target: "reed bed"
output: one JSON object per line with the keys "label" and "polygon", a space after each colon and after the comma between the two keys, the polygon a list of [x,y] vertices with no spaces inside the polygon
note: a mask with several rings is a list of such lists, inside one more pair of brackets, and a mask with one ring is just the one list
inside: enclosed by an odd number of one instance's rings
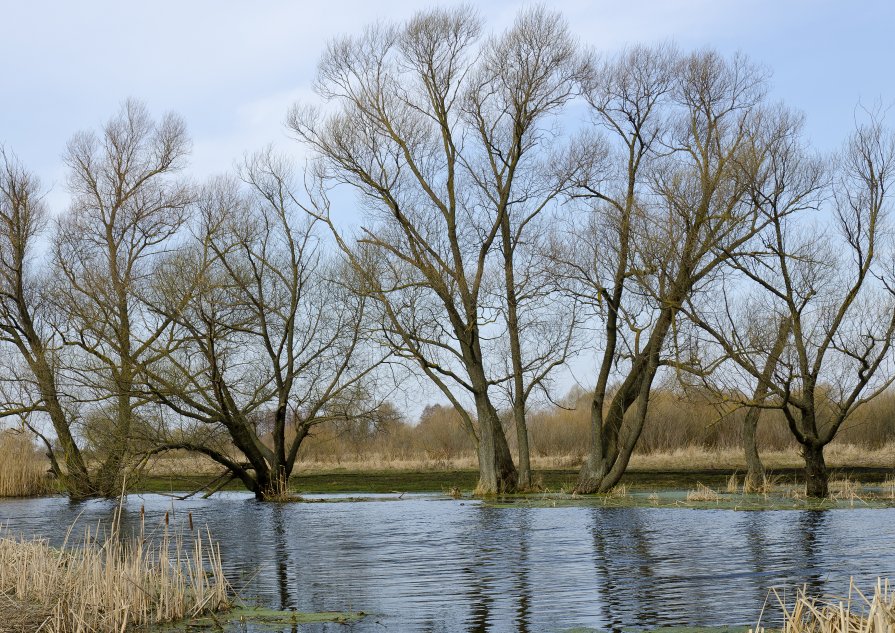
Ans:
{"label": "reed bed", "polygon": [[110,532],[100,528],[86,530],[83,540],[74,547],[52,548],[45,539],[26,539],[7,534],[0,536],[0,594],[5,594],[8,600],[45,614],[39,629],[40,633],[121,633],[132,628],[146,627],[209,614],[228,607],[228,585],[224,577],[219,549],[208,532],[199,530],[191,534],[188,541],[179,533],[164,527],[159,536],[141,534],[133,538],[121,538],[116,522]]}
{"label": "reed bed", "polygon": [[887,477],[882,485],[882,493],[884,498],[892,500],[895,500],[895,477]]}
{"label": "reed bed", "polygon": [[687,491],[686,500],[689,502],[716,502],[720,500],[720,494],[711,488],[699,482],[696,489]]}
{"label": "reed bed", "polygon": [[4,430],[0,435],[0,497],[22,497],[43,495],[51,491],[52,486],[47,476],[47,462],[35,449],[28,436]]}
{"label": "reed bed", "polygon": [[[783,612],[783,633],[895,633],[895,592],[887,579],[878,579],[873,595],[868,598],[851,580],[848,595],[844,597],[812,597],[804,587],[797,592],[794,603],[790,604],[775,590],[774,594]],[[766,629],[759,625],[749,633],[764,633]]]}

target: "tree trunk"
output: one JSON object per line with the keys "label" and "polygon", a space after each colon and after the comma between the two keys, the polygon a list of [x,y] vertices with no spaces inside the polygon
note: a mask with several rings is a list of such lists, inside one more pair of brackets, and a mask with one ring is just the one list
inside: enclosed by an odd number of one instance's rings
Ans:
{"label": "tree trunk", "polygon": [[479,432],[478,455],[480,477],[476,490],[477,494],[484,495],[510,493],[517,491],[518,481],[518,475],[503,429],[496,411],[485,394],[476,397]]}
{"label": "tree trunk", "polygon": [[756,490],[764,483],[765,473],[758,450],[756,438],[757,426],[761,416],[761,409],[758,405],[762,404],[767,397],[771,381],[775,370],[790,334],[791,327],[789,318],[785,317],[780,319],[775,340],[770,353],[763,368],[752,398],[753,405],[748,411],[743,424],[743,445],[747,469],[744,485],[744,492],[751,492]]}
{"label": "tree trunk", "polygon": [[808,497],[815,498],[826,498],[828,495],[828,473],[823,454],[824,445],[815,443],[811,443],[803,446],[803,454],[805,462],[806,486],[806,493]]}
{"label": "tree trunk", "polygon": [[609,468],[603,448],[603,423],[602,402],[595,398],[592,404],[591,416],[592,420],[591,437],[591,447],[579,473],[579,478],[574,491],[579,494],[591,494],[598,491],[603,480]]}
{"label": "tree trunk", "polygon": [[[602,411],[603,393],[595,390],[592,407],[592,433],[591,450],[579,474],[579,481],[575,489],[578,494],[588,494],[596,492],[607,492],[618,483],[623,475],[643,428],[649,404],[650,390],[659,365],[659,350],[669,329],[673,315],[670,310],[665,310],[656,324],[646,348],[634,362],[625,380],[613,396],[605,418]],[[626,428],[625,420],[633,406],[633,416]]]}
{"label": "tree trunk", "polygon": [[758,491],[765,480],[765,471],[758,450],[756,436],[757,424],[761,415],[761,409],[757,407],[751,407],[747,412],[743,422],[743,445],[746,464],[746,475],[744,483],[744,492],[748,493]]}
{"label": "tree trunk", "polygon": [[49,418],[57,437],[62,453],[62,461],[64,465],[64,472],[56,473],[70,498],[74,500],[81,500],[97,494],[82,455],[72,434],[67,417],[59,399],[54,375],[43,354],[42,346],[35,348],[35,359],[32,369],[37,380],[38,389],[45,404]]}
{"label": "tree trunk", "polygon": [[505,210],[501,225],[502,245],[503,249],[507,307],[507,324],[513,374],[513,390],[512,405],[517,435],[517,443],[519,460],[518,485],[519,490],[528,490],[531,486],[530,454],[525,410],[526,404],[523,361],[522,357],[518,316],[518,301],[513,264],[514,245],[511,240],[511,229],[509,213]]}
{"label": "tree trunk", "polygon": [[524,408],[524,404],[517,404],[514,408],[514,414],[518,448],[518,489],[522,491],[530,490],[532,484],[530,458],[529,438],[528,434],[526,418]]}

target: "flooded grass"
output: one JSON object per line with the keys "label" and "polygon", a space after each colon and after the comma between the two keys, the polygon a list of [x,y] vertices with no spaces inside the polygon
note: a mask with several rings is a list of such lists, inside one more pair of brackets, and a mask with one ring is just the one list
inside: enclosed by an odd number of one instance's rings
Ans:
{"label": "flooded grass", "polygon": [[[450,495],[468,495],[474,490],[479,477],[476,470],[415,471],[387,470],[376,472],[361,472],[345,471],[301,473],[290,478],[290,488],[296,493],[430,493]],[[700,483],[716,490],[726,490],[731,478],[731,471],[726,469],[711,469],[705,470],[680,469],[655,471],[633,471],[626,473],[622,483],[629,492],[678,489],[688,490],[697,488]],[[198,489],[214,480],[214,475],[185,475],[145,477],[136,488],[137,492],[174,493]],[[533,496],[544,493],[571,493],[577,483],[578,471],[573,469],[536,470],[534,476],[540,487],[538,492],[528,493]],[[884,483],[888,477],[891,495],[895,500],[895,479],[891,468],[866,468],[851,467],[831,469],[832,479],[849,479],[861,482],[864,486]],[[784,484],[794,484],[804,475],[800,468],[770,471],[758,493],[767,495]],[[239,482],[231,482],[224,490],[243,490]]]}
{"label": "flooded grass", "polygon": [[484,502],[493,507],[529,507],[538,508],[583,506],[592,507],[635,508],[640,507],[751,511],[756,510],[815,510],[857,508],[895,508],[895,502],[884,488],[878,485],[860,485],[850,484],[847,488],[848,492],[821,499],[808,498],[804,492],[804,487],[798,484],[777,484],[771,489],[766,489],[759,493],[728,492],[721,488],[714,489],[699,482],[694,489],[626,490],[624,494],[610,493],[583,496],[561,492],[536,495],[508,495]]}

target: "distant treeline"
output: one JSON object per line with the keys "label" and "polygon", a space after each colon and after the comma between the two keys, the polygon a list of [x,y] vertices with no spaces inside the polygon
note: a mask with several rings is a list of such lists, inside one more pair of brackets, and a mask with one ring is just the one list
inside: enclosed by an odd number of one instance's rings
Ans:
{"label": "distant treeline", "polygon": [[[452,408],[441,405],[430,405],[423,410],[418,420],[409,421],[395,409],[386,408],[384,417],[369,423],[334,422],[322,425],[304,442],[299,460],[333,464],[381,460],[383,468],[400,462],[450,465],[450,460],[462,460],[474,454],[475,446]],[[674,390],[659,389],[654,392],[652,406],[634,454],[672,453],[694,448],[709,452],[741,449],[743,445],[743,420],[746,414],[745,407],[726,412],[711,400]],[[529,426],[531,454],[537,458],[550,458],[549,463],[577,466],[585,456],[590,430],[590,392],[575,390],[562,399],[561,406],[538,409],[531,413]],[[857,410],[837,436],[834,444],[851,446],[871,451],[895,444],[895,394],[887,392]],[[792,435],[782,414],[772,411],[761,419],[756,434],[759,447],[764,451],[797,453],[799,445]],[[504,425],[509,433],[513,422],[504,415]],[[517,448],[510,435],[511,448],[515,454]]]}

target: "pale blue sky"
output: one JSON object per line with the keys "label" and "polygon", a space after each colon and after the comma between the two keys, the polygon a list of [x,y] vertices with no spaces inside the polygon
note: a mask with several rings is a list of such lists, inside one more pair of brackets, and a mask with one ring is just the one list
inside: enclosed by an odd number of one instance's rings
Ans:
{"label": "pale blue sky", "polygon": [[[296,150],[282,126],[286,110],[296,99],[309,99],[315,64],[326,40],[338,34],[355,32],[375,19],[402,19],[433,3],[420,1],[330,2],[193,0],[141,2],[101,1],[58,2],[0,0],[0,58],[3,70],[0,86],[0,141],[13,150],[54,189],[50,202],[65,204],[64,175],[60,157],[69,136],[78,129],[94,128],[114,113],[122,99],[132,96],[145,101],[155,113],[171,109],[184,115],[195,142],[191,172],[197,177],[226,170],[243,152],[273,142],[284,149]],[[613,51],[628,43],[672,40],[685,49],[712,45],[726,52],[740,50],[773,70],[774,95],[806,112],[809,133],[821,149],[834,148],[850,129],[857,101],[895,103],[895,2],[671,0],[607,1],[566,0],[547,4],[564,12],[580,40],[599,49]],[[497,30],[506,25],[523,2],[505,1],[477,4],[490,27]]]}

